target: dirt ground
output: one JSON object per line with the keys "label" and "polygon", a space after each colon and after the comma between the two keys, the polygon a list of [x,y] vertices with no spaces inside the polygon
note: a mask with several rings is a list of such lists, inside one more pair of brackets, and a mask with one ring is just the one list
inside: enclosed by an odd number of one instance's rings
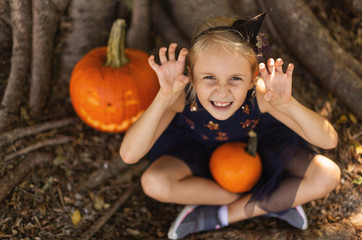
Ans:
{"label": "dirt ground", "polygon": [[[13,169],[26,158],[26,154],[19,157],[5,160],[8,155],[41,142],[65,136],[72,137],[72,141],[61,145],[44,147],[40,150],[54,154],[52,160],[32,170],[0,205],[0,239],[85,239],[84,234],[102,221],[102,216],[107,215],[118,200],[130,193],[125,200],[110,217],[90,239],[167,239],[168,227],[183,206],[158,202],[146,196],[139,185],[132,191],[132,187],[138,182],[146,159],[135,166],[127,166],[121,163],[118,153],[123,135],[104,133],[94,130],[77,119],[73,124],[61,128],[53,129],[19,139],[1,148],[0,178]],[[327,196],[303,205],[309,220],[310,227],[305,232],[294,229],[285,223],[276,219],[259,217],[233,224],[221,230],[191,235],[185,238],[190,240],[203,239],[325,239],[362,239],[362,210],[361,206],[362,178],[361,158],[362,154],[362,125],[333,95],[327,92],[286,52],[272,44],[273,55],[282,57],[285,62],[293,62],[296,66],[293,81],[293,93],[296,98],[312,109],[320,113],[333,123],[339,135],[339,144],[335,149],[329,150],[315,149],[337,162],[342,171],[342,177],[339,186]],[[344,14],[337,7],[321,14],[319,6],[314,6],[314,10],[330,30],[335,39],[357,58],[362,61],[361,48],[362,38],[361,21],[345,24]],[[54,94],[50,100],[43,121],[48,121],[65,118],[70,116],[77,118],[73,111],[68,97]],[[97,186],[84,188],[87,183],[94,181],[97,176],[115,170],[113,175],[107,178]],[[33,124],[27,116],[26,108],[22,108],[22,122],[24,126]],[[119,163],[118,169],[113,169],[115,161]]]}

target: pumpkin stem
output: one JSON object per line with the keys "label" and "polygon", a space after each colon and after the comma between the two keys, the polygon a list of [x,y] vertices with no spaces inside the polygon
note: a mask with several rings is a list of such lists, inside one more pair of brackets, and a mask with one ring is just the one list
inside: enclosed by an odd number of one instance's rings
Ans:
{"label": "pumpkin stem", "polygon": [[257,135],[255,131],[251,130],[248,135],[249,135],[249,140],[247,148],[247,153],[250,155],[255,157],[256,156],[257,146]]}
{"label": "pumpkin stem", "polygon": [[126,27],[126,21],[123,19],[117,19],[113,24],[111,30],[108,41],[106,61],[104,65],[108,67],[116,67],[118,68],[123,66],[129,62],[128,58],[126,57],[125,50]]}

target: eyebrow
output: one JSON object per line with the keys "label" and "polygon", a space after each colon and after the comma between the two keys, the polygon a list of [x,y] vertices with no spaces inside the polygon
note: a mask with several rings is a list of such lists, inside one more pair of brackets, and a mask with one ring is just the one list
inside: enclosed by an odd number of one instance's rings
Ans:
{"label": "eyebrow", "polygon": [[[201,75],[216,75],[210,72],[202,72],[198,74]],[[235,74],[231,74],[231,76],[244,76],[244,77],[248,75],[241,73],[237,73]]]}

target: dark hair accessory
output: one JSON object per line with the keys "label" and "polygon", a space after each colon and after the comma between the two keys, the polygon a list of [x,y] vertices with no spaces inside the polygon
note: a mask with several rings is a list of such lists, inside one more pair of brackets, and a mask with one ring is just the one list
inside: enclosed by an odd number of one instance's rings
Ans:
{"label": "dark hair accessory", "polygon": [[257,36],[258,34],[266,14],[266,12],[264,12],[248,20],[240,19],[235,21],[232,26],[219,26],[210,28],[202,32],[193,39],[192,46],[195,41],[195,40],[201,36],[208,34],[215,31],[226,30],[231,30],[236,32],[238,36],[248,41],[252,46],[256,46],[257,42]]}
{"label": "dark hair accessory", "polygon": [[266,13],[263,13],[258,15],[247,21],[242,19],[238,20],[235,21],[231,27],[231,29],[235,30],[240,33],[241,33],[244,38],[248,40],[250,44],[252,44],[254,47],[257,43],[257,36],[258,34],[265,17]]}

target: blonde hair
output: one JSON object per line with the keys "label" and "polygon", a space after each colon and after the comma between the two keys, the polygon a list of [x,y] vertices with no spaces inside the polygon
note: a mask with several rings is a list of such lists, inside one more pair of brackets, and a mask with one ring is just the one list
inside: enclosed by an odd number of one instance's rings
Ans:
{"label": "blonde hair", "polygon": [[208,29],[217,27],[222,26],[230,26],[239,18],[235,17],[212,17],[214,18],[207,19],[199,28],[197,32],[193,37],[192,44],[189,50],[187,57],[187,62],[188,74],[191,82],[190,86],[189,91],[190,100],[196,100],[196,91],[193,86],[193,80],[192,74],[193,70],[196,60],[203,52],[221,47],[226,51],[231,53],[236,52],[241,54],[247,59],[250,64],[252,76],[256,76],[258,69],[258,62],[257,57],[254,51],[252,46],[245,40],[239,36],[235,34],[236,32],[229,29],[221,30],[211,31],[206,34],[199,35]]}

